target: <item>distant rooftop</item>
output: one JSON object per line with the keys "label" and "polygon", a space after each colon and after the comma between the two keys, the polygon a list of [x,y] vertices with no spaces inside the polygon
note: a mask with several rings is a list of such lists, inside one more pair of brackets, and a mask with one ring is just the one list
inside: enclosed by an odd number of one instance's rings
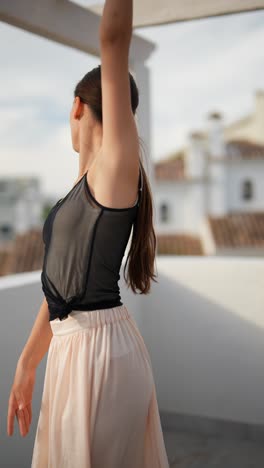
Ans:
{"label": "distant rooftop", "polygon": [[239,157],[245,159],[247,159],[264,158],[264,145],[259,143],[254,142],[247,139],[235,139],[227,142],[226,147],[228,155],[233,158],[235,157]]}
{"label": "distant rooftop", "polygon": [[183,234],[175,233],[177,234],[157,234],[157,253],[161,255],[167,254],[172,255],[202,255],[204,254],[201,241],[198,236],[193,235]]}
{"label": "distant rooftop", "polygon": [[0,250],[0,276],[4,276],[10,274],[35,271],[41,269],[44,256],[44,246],[41,229],[33,228],[22,234],[17,234],[13,241],[9,241],[7,245],[2,246]]}
{"label": "distant rooftop", "polygon": [[231,247],[235,248],[240,247],[264,247],[264,211],[258,212],[233,213],[223,216],[215,217],[209,216],[208,219],[211,229],[213,237],[218,248],[219,247]]}

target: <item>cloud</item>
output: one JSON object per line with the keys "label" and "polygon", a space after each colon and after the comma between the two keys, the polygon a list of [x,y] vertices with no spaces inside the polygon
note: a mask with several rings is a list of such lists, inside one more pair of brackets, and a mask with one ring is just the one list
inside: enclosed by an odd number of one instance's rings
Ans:
{"label": "cloud", "polygon": [[[157,49],[146,63],[151,71],[152,147],[152,156],[155,160],[166,157],[166,153],[176,150],[185,144],[187,132],[206,126],[206,114],[213,109],[222,110],[228,122],[241,117],[252,110],[255,89],[262,87],[264,68],[261,45],[264,41],[264,31],[263,26],[264,12],[253,12],[142,29],[135,29],[136,33],[157,43]],[[1,22],[0,29],[0,42],[5,45],[1,51],[2,68],[0,78],[0,111],[1,123],[0,132],[1,144],[0,161],[2,173],[33,173],[40,176],[46,193],[50,192],[60,197],[72,186],[78,175],[78,155],[72,150],[70,137],[69,116],[75,84],[87,71],[100,63],[100,59],[50,41]]]}
{"label": "cloud", "polygon": [[44,193],[59,197],[67,192],[68,188],[78,176],[78,155],[72,150],[69,121],[69,114],[73,98],[73,89],[78,80],[90,69],[99,64],[99,59],[52,42],[33,34],[2,23],[0,27],[0,42],[8,45],[2,48],[1,55],[2,63],[9,65],[2,67],[0,78],[0,116],[1,120],[0,133],[1,143],[0,162],[2,174],[33,174],[41,178]]}

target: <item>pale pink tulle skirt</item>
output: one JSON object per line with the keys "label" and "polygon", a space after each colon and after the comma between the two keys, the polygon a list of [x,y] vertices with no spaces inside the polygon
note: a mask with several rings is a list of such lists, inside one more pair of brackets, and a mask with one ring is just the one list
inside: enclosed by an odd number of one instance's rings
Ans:
{"label": "pale pink tulle skirt", "polygon": [[135,322],[124,305],[112,308],[89,311],[72,311],[66,320],[57,319],[50,322],[53,334],[48,353],[41,406],[34,445],[31,468],[170,468],[164,443],[150,358],[141,334]]}

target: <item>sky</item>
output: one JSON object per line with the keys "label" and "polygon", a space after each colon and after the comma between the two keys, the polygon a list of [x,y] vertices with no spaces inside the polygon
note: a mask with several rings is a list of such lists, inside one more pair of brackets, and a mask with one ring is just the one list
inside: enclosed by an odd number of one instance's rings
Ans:
{"label": "sky", "polygon": [[[257,11],[159,26],[134,29],[136,34],[150,40],[156,44],[156,49],[146,63],[151,73],[151,129],[152,135],[150,156],[155,161],[165,158],[170,153],[179,149],[187,143],[188,134],[193,131],[206,129],[208,112],[217,111],[222,113],[226,125],[254,111],[256,89],[264,89],[264,11]],[[40,177],[42,193],[59,198],[66,195],[78,177],[78,154],[72,149],[69,119],[74,86],[85,73],[100,63],[100,58],[91,56],[4,23],[0,23],[0,54],[2,64],[0,78],[0,159],[1,175],[31,175]]]}

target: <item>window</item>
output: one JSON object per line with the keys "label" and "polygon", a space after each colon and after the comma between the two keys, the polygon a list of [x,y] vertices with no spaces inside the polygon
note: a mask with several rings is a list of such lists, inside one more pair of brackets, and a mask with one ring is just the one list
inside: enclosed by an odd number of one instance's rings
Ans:
{"label": "window", "polygon": [[11,234],[11,233],[13,230],[11,225],[4,224],[0,226],[0,231],[3,235],[7,235]]}
{"label": "window", "polygon": [[251,180],[244,180],[242,183],[242,198],[245,200],[249,200],[253,198],[253,185]]}
{"label": "window", "polygon": [[168,221],[169,217],[168,206],[166,203],[162,203],[160,206],[160,218],[161,222],[165,222]]}

